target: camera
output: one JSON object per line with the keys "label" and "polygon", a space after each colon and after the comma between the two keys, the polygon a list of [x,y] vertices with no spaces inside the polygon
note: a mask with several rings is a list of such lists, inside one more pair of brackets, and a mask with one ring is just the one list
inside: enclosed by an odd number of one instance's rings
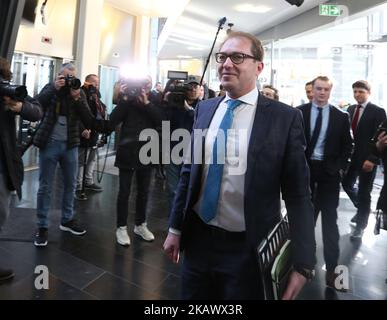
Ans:
{"label": "camera", "polygon": [[126,86],[124,90],[123,94],[127,96],[129,100],[132,100],[141,95],[142,91],[146,86],[148,84],[148,80],[146,79],[125,79],[121,81],[121,85],[125,85]]}
{"label": "camera", "polygon": [[184,107],[184,105],[186,98],[186,94],[190,87],[183,82],[188,80],[188,72],[182,71],[168,71],[168,78],[169,80],[166,87],[166,90],[169,91],[168,100],[168,106],[176,108],[180,108]]}
{"label": "camera", "polygon": [[6,96],[10,97],[12,100],[19,101],[23,102],[25,98],[26,98],[28,94],[26,86],[20,85],[12,85],[8,82],[1,79],[0,80],[0,95],[1,97]]}
{"label": "camera", "polygon": [[90,95],[90,96],[96,94],[97,96],[99,92],[97,88],[93,85],[87,82],[85,82],[83,87],[87,90],[87,94]]}
{"label": "camera", "polygon": [[69,75],[65,76],[61,77],[63,78],[60,78],[65,80],[65,87],[70,88],[76,90],[80,89],[81,85],[81,81],[77,78],[73,76]]}

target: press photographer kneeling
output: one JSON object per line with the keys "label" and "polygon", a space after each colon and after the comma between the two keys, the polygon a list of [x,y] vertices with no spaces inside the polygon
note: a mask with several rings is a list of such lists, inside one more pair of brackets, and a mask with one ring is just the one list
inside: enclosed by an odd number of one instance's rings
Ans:
{"label": "press photographer kneeling", "polygon": [[116,155],[115,166],[119,168],[119,191],[117,201],[117,225],[116,234],[117,242],[121,245],[126,246],[130,245],[130,239],[127,232],[128,206],[128,201],[130,194],[133,175],[136,174],[137,190],[134,233],[140,236],[146,241],[154,241],[154,235],[149,231],[146,221],[146,211],[151,175],[152,163],[148,164],[143,164],[139,158],[139,154],[141,147],[147,142],[139,141],[140,133],[145,129],[155,129],[161,125],[161,115],[159,109],[149,101],[149,93],[152,87],[152,82],[150,77],[143,79],[123,79],[119,85],[120,91],[117,95],[117,105],[110,115],[110,124],[114,127],[122,123],[117,151]]}
{"label": "press photographer kneeling", "polygon": [[[28,95],[25,86],[15,86],[10,84],[12,73],[10,70],[10,63],[6,60],[0,57],[0,128],[1,132],[0,137],[0,229],[2,228],[9,214],[9,207],[11,195],[11,191],[15,190],[21,199],[21,188],[24,170],[22,161],[20,151],[17,145],[15,121],[16,115],[19,115],[24,119],[31,121],[37,121],[41,119],[42,115],[42,111],[39,103]],[[15,275],[12,270],[0,269],[0,282],[11,278]]]}

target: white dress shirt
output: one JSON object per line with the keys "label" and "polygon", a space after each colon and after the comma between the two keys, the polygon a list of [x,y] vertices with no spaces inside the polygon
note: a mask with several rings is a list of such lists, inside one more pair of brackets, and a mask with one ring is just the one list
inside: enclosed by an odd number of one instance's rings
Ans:
{"label": "white dress shirt", "polygon": [[[223,173],[216,217],[208,223],[226,230],[236,232],[245,231],[244,204],[244,193],[245,175],[247,167],[247,157],[248,147],[255,115],[258,98],[258,90],[256,88],[244,96],[237,98],[242,102],[234,111],[233,121],[227,139],[227,153],[223,169]],[[213,145],[215,140],[218,129],[227,110],[227,101],[231,99],[227,94],[225,98],[218,107],[214,115],[205,138],[205,162],[203,165],[203,173],[201,179],[201,188],[198,201],[193,208],[199,214],[205,187],[209,166],[212,160]]]}

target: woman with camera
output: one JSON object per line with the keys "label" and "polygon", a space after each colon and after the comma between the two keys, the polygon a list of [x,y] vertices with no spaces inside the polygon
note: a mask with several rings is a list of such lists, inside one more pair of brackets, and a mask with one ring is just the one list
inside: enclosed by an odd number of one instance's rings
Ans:
{"label": "woman with camera", "polygon": [[144,81],[139,79],[137,83],[131,81],[120,85],[120,93],[117,98],[117,105],[110,115],[110,123],[112,128],[122,123],[120,131],[119,141],[116,155],[115,166],[119,168],[119,191],[117,201],[117,224],[116,235],[117,243],[124,246],[130,246],[130,238],[127,231],[127,222],[129,209],[128,204],[131,188],[133,175],[136,175],[137,192],[134,224],[135,222],[134,232],[146,241],[154,241],[154,234],[148,229],[146,221],[146,211],[151,175],[152,163],[146,163],[140,159],[140,149],[147,142],[139,141],[140,132],[147,129],[155,129],[161,125],[161,115],[159,109],[149,101],[149,93],[152,87],[151,77],[147,77]]}

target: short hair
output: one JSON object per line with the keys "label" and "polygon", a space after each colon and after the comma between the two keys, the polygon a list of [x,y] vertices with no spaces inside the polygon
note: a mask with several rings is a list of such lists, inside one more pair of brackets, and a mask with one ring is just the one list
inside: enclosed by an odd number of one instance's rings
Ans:
{"label": "short hair", "polygon": [[74,64],[70,62],[68,63],[66,63],[62,64],[61,68],[60,69],[60,74],[62,74],[65,69],[75,72],[76,72],[77,69],[76,68]]}
{"label": "short hair", "polygon": [[257,60],[262,62],[264,57],[264,50],[262,46],[261,41],[258,39],[253,35],[249,33],[237,31],[228,34],[226,38],[221,44],[219,47],[220,49],[224,44],[224,43],[230,39],[235,38],[245,38],[251,41],[251,50],[252,54]]}
{"label": "short hair", "polygon": [[333,84],[331,80],[326,76],[320,76],[316,77],[312,82],[313,87],[314,86],[316,81],[319,80],[325,82],[330,82],[332,87],[333,85]]}
{"label": "short hair", "polygon": [[279,93],[278,89],[277,89],[271,85],[267,84],[264,84],[263,87],[263,89],[267,88],[273,90],[274,92],[274,99],[278,101],[279,99]]}
{"label": "short hair", "polygon": [[9,81],[12,79],[12,75],[11,68],[9,61],[4,58],[0,57],[0,78],[1,76],[4,80]]}
{"label": "short hair", "polygon": [[311,85],[313,86],[314,82],[314,80],[310,81],[305,84],[305,87]]}
{"label": "short hair", "polygon": [[369,92],[371,91],[371,87],[370,85],[367,81],[363,80],[359,80],[354,83],[353,83],[352,87],[353,89],[356,88],[361,88],[367,90]]}
{"label": "short hair", "polygon": [[98,75],[94,74],[90,74],[85,77],[85,81],[87,82],[93,77],[98,77]]}

